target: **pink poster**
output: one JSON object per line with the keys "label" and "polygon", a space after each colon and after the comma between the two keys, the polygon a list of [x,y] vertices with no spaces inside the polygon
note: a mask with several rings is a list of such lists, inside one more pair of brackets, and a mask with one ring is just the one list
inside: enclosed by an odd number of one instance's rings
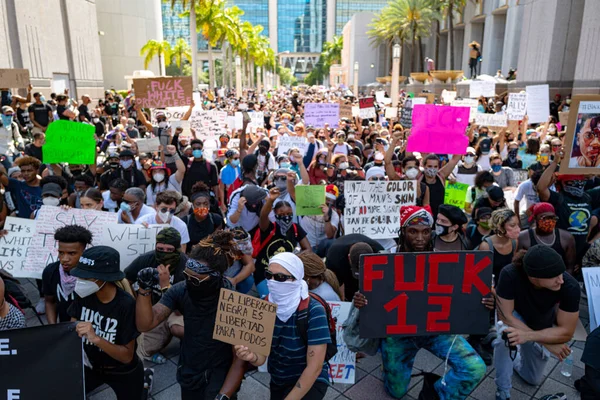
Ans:
{"label": "pink poster", "polygon": [[470,109],[465,107],[441,106],[430,104],[414,105],[412,115],[412,125],[410,137],[408,138],[407,151],[412,152],[432,153],[441,154],[465,154],[469,141],[466,135],[466,130],[469,120]]}

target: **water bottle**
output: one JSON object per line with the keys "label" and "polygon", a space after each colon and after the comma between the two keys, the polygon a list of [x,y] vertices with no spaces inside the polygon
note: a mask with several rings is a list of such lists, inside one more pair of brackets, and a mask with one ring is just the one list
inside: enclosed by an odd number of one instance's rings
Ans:
{"label": "water bottle", "polygon": [[564,376],[567,377],[571,377],[573,368],[573,359],[572,354],[568,354],[570,355],[562,361],[560,373]]}

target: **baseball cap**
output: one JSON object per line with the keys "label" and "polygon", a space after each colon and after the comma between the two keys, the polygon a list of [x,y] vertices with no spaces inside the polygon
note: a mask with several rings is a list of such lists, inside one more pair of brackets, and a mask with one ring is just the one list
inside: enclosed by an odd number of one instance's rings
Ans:
{"label": "baseball cap", "polygon": [[120,269],[120,255],[118,251],[108,246],[94,246],[84,251],[76,267],[69,273],[77,278],[90,279],[95,279],[112,282],[124,279],[125,275]]}
{"label": "baseball cap", "polygon": [[52,182],[47,182],[49,183],[44,184],[42,188],[42,196],[48,194],[53,196],[59,198],[62,196],[62,191],[61,187],[57,184]]}
{"label": "baseball cap", "polygon": [[491,200],[497,202],[504,200],[504,193],[502,189],[498,186],[495,185],[488,187],[486,191],[487,191],[488,197]]}

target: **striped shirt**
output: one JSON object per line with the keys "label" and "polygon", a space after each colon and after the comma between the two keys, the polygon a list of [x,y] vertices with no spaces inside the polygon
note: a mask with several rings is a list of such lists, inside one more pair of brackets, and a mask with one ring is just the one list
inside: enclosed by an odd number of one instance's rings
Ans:
{"label": "striped shirt", "polygon": [[[277,317],[273,334],[271,353],[268,359],[268,370],[271,375],[271,382],[276,385],[281,386],[295,383],[300,377],[307,365],[307,348],[296,325],[298,310],[284,323]],[[308,345],[317,345],[331,343],[327,318],[323,306],[311,298],[309,303],[308,318]],[[327,363],[323,363],[322,371],[316,380],[328,384],[328,379]]]}

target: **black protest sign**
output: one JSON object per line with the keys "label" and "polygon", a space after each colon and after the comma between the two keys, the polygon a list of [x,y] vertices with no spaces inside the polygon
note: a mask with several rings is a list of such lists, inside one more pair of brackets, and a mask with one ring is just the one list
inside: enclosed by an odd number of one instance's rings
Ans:
{"label": "black protest sign", "polygon": [[490,288],[492,277],[492,252],[473,251],[469,252],[436,252],[383,254],[365,255],[360,258],[360,292],[365,295],[369,304],[360,311],[360,336],[366,338],[383,338],[389,336],[413,336],[447,334],[487,334],[489,326],[489,311],[481,302],[482,297],[490,295]]}
{"label": "black protest sign", "polygon": [[404,103],[404,105],[401,110],[400,123],[404,128],[411,128],[412,124],[412,110],[413,112],[412,103],[412,98],[407,98]]}
{"label": "black protest sign", "polygon": [[80,400],[85,398],[82,347],[82,341],[75,331],[75,323],[64,323],[23,329],[0,331],[0,369],[2,378],[0,380],[0,399],[37,400],[41,399],[50,400]]}

